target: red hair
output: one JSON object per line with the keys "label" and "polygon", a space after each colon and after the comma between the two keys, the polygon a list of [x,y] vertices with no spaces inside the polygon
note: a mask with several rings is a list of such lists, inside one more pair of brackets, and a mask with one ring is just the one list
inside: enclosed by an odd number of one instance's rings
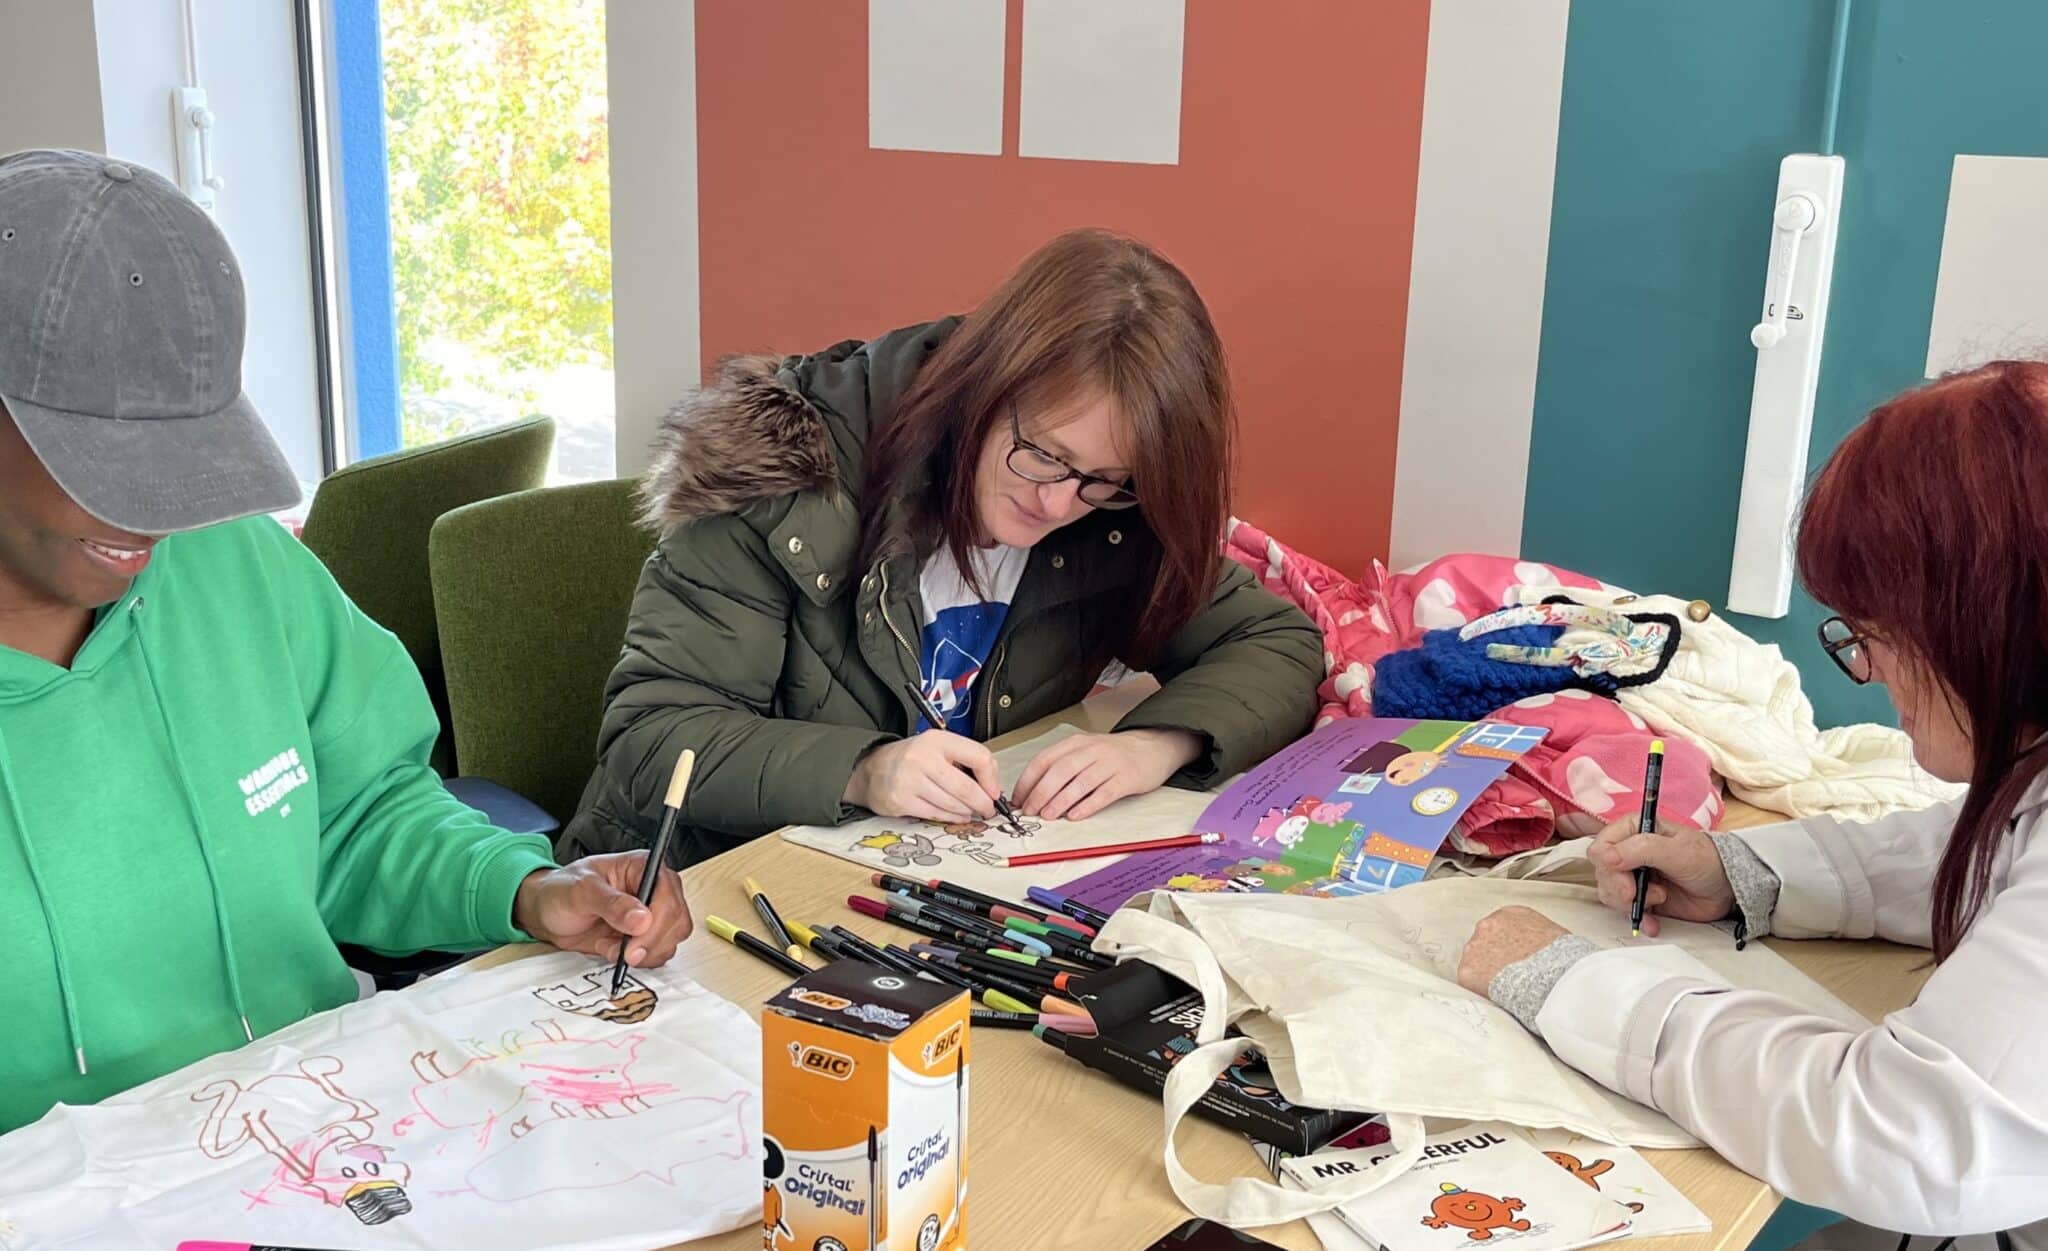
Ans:
{"label": "red hair", "polygon": [[2034,741],[2048,726],[2048,505],[2039,494],[2048,488],[2048,364],[2002,360],[1910,390],[1877,408],[1832,456],[1808,494],[1797,544],[1799,577],[1811,595],[1939,681],[1973,743],[1970,788],[1933,883],[1932,948],[1938,961],[1952,952],[1984,904],[1993,862],[2019,801],[2048,764],[2048,745]]}

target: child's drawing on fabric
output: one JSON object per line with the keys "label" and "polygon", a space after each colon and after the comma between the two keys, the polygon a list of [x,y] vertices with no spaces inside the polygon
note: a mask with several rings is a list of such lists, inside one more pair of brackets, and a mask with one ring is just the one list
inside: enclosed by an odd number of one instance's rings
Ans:
{"label": "child's drawing on fabric", "polygon": [[[720,1099],[692,1098],[672,1084],[635,1077],[636,1058],[648,1036],[633,1034],[608,1040],[570,1037],[556,1021],[537,1021],[531,1032],[507,1037],[505,1054],[472,1057],[451,1068],[436,1049],[416,1053],[411,1064],[420,1081],[411,1094],[420,1115],[399,1123],[409,1132],[424,1128],[420,1121],[444,1131],[464,1131],[476,1147],[463,1174],[464,1189],[436,1190],[437,1198],[469,1193],[497,1202],[509,1202],[552,1191],[598,1189],[645,1178],[670,1186],[677,1171],[711,1156],[749,1159],[754,1147],[745,1120],[750,1096],[743,1092]],[[699,1104],[686,1119],[690,1131],[641,1135],[644,1149],[621,1153],[606,1144],[618,1141],[614,1130],[598,1123],[637,1117],[665,1104]]]}
{"label": "child's drawing on fabric", "polygon": [[226,1160],[252,1150],[269,1155],[274,1163],[270,1178],[256,1192],[244,1192],[253,1207],[281,1202],[280,1191],[347,1210],[365,1225],[379,1225],[413,1210],[405,1187],[411,1176],[409,1167],[372,1138],[378,1109],[346,1093],[336,1082],[345,1066],[333,1056],[313,1056],[300,1061],[295,1071],[264,1076],[244,1084],[231,1076],[212,1081],[190,1096],[192,1102],[209,1105],[198,1134],[199,1150],[210,1159]]}
{"label": "child's drawing on fabric", "polygon": [[535,989],[532,994],[550,1007],[618,1024],[639,1024],[651,1016],[658,1001],[655,991],[630,973],[625,976],[620,994],[614,998],[610,990],[612,979],[610,969],[598,969],[559,985]]}
{"label": "child's drawing on fabric", "polygon": [[[760,1032],[746,1012],[666,969],[637,969],[619,996],[609,995],[610,963],[561,952],[448,974],[315,1016],[94,1105],[57,1107],[41,1121],[0,1138],[0,1210],[44,1244],[112,1251],[159,1251],[191,1236],[193,1213],[204,1213],[207,1237],[259,1245],[342,1247],[365,1244],[365,1226],[389,1225],[378,1246],[490,1247],[497,1251],[663,1246],[691,1242],[760,1220]],[[48,1162],[63,1160],[63,1184],[52,1184]]]}
{"label": "child's drawing on fabric", "polygon": [[936,867],[944,863],[931,839],[919,834],[906,834],[893,830],[882,830],[856,840],[853,845],[854,849],[878,853],[885,867],[904,870],[913,866]]}

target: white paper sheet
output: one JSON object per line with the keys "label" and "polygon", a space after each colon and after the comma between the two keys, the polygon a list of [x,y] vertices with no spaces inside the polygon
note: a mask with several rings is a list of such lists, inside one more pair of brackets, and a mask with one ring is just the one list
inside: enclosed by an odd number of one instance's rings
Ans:
{"label": "white paper sheet", "polygon": [[760,1220],[760,1028],[745,1012],[677,974],[640,969],[619,999],[609,998],[610,964],[566,952],[436,979],[324,1013],[90,1107],[59,1106],[36,1123],[0,1138],[0,1228],[13,1231],[8,1250],[165,1251],[190,1238],[363,1250],[471,1247],[646,1251]]}
{"label": "white paper sheet", "polygon": [[[1123,799],[1085,821],[1048,821],[1022,817],[1028,836],[1013,835],[1000,821],[950,825],[896,818],[868,818],[837,827],[800,826],[784,831],[785,839],[880,871],[920,879],[940,878],[1003,898],[1022,901],[1029,885],[1056,886],[1117,862],[1120,858],[1094,858],[1012,869],[1002,866],[1005,856],[1188,834],[1214,795],[1164,787],[1150,794]],[[1081,730],[1062,725],[1033,739],[994,753],[1007,794],[1036,754]]]}

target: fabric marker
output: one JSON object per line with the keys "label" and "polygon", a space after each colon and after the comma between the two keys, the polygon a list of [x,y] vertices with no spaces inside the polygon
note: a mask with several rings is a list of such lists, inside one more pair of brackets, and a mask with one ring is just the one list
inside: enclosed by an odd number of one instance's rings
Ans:
{"label": "fabric marker", "polygon": [[[944,729],[947,723],[945,716],[934,706],[917,685],[906,681],[902,687],[932,729]],[[1022,825],[1014,808],[1006,797],[999,793],[993,799],[993,804],[1010,831],[1020,836],[1030,833]],[[962,771],[972,773],[963,766]]]}
{"label": "fabric marker", "polygon": [[[1649,835],[1656,833],[1657,810],[1665,745],[1662,739],[1654,739],[1649,746],[1638,834]],[[1631,909],[1632,936],[1640,937],[1652,872],[1646,867],[1639,867],[1634,871],[1635,891]]]}
{"label": "fabric marker", "polygon": [[1047,1014],[1041,1018],[1041,1028],[1058,1031],[1064,1034],[1076,1036],[1093,1036],[1097,1031],[1093,1021],[1084,1016],[1073,1016],[1061,1014]]}
{"label": "fabric marker", "polygon": [[[991,1007],[1009,1008],[989,996],[999,994],[1006,997],[1023,1010],[1072,1015],[1085,1015],[1085,1011],[1077,1005],[1049,993],[1046,988],[978,970],[956,968],[949,971],[967,979],[983,991],[983,1002]],[[929,968],[939,964],[937,960],[912,958],[922,967]]]}
{"label": "fabric marker", "polygon": [[793,977],[801,977],[811,972],[809,966],[739,928],[731,922],[715,916],[706,916],[705,925],[716,936],[776,967]]}
{"label": "fabric marker", "polygon": [[939,879],[930,879],[927,884],[932,888],[953,893],[988,906],[1015,906],[1012,902],[985,894],[964,886]]}
{"label": "fabric marker", "polygon": [[1025,908],[1004,904],[991,905],[911,882],[876,874],[876,884],[900,894],[930,903],[937,903],[963,913],[984,918],[997,925],[1014,918],[1055,927],[1080,937],[1093,938],[1095,931],[1079,921],[1063,916],[1050,916]]}
{"label": "fabric marker", "polygon": [[914,970],[905,969],[901,962],[882,951],[880,947],[844,927],[835,926],[830,929],[846,948],[858,954],[865,962],[882,966],[901,972],[910,973]]}
{"label": "fabric marker", "polygon": [[822,936],[805,924],[791,920],[784,923],[788,931],[800,946],[805,949],[834,960],[842,958],[819,943]]}
{"label": "fabric marker", "polygon": [[907,911],[913,915],[927,916],[944,924],[971,931],[984,932],[994,940],[1006,941],[1008,937],[1005,927],[989,918],[933,901],[906,894],[891,894],[883,897],[883,902],[891,908]]}
{"label": "fabric marker", "polygon": [[851,895],[846,903],[849,908],[862,915],[937,938],[952,938],[962,942],[991,941],[977,931],[960,930],[902,907],[894,907],[885,902]]}
{"label": "fabric marker", "polygon": [[983,934],[988,942],[1008,944],[1041,955],[1053,955],[1053,947],[1043,938],[1009,930],[1005,927],[947,906],[896,894],[885,906],[972,934]]}
{"label": "fabric marker", "polygon": [[991,989],[983,992],[982,1001],[989,1008],[1014,1014],[1027,1015],[1036,1018],[1039,1013],[1038,1007],[998,990]]}
{"label": "fabric marker", "polygon": [[[642,908],[649,908],[689,785],[694,765],[694,751],[686,748],[678,754],[664,800],[664,809],[655,840],[650,848],[642,872],[637,901]],[[622,936],[612,975],[611,996],[616,999],[621,993],[626,975],[629,937]]]}
{"label": "fabric marker", "polygon": [[907,890],[918,896],[978,915],[987,915],[992,908],[1005,907],[1036,916],[1034,911],[1013,903],[949,884],[936,879],[921,881],[883,873],[876,873],[870,876],[872,883],[887,890],[900,892]]}
{"label": "fabric marker", "polygon": [[971,1026],[1005,1029],[1029,1029],[1041,1022],[1037,1013],[1004,1011],[978,1007],[970,1011]]}
{"label": "fabric marker", "polygon": [[743,885],[764,925],[770,939],[794,959],[801,961],[801,951],[770,901],[753,878],[743,876]]}
{"label": "fabric marker", "polygon": [[971,999],[981,988],[961,973],[939,961],[922,959],[902,948],[892,945],[885,945],[882,949],[885,953],[914,962],[922,967],[922,971],[937,980],[967,991]]}
{"label": "fabric marker", "polygon": [[1070,939],[1058,934],[1035,935],[1037,941],[1048,946],[1047,954],[1074,962],[1098,968],[1114,967],[1115,962],[1112,958],[1095,953],[1088,944],[1076,939]]}
{"label": "fabric marker", "polygon": [[1046,888],[1030,887],[1027,891],[1027,899],[1041,906],[1061,912],[1099,928],[1108,923],[1111,915],[1071,897]]}

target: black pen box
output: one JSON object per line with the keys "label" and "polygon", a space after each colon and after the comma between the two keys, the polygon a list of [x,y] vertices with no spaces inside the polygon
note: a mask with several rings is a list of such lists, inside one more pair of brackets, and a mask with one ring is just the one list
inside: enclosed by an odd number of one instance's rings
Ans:
{"label": "black pen box", "polygon": [[[1307,1108],[1292,1104],[1281,1095],[1264,1064],[1247,1039],[1247,1054],[1231,1065],[1195,1105],[1196,1114],[1262,1142],[1296,1154],[1308,1154],[1373,1117],[1373,1113]],[[1158,977],[1181,992],[1093,1038],[1069,1035],[1063,1044],[1068,1055],[1135,1088],[1158,1095],[1174,1065],[1197,1047],[1196,1035],[1205,1011],[1200,993],[1162,972]]]}

